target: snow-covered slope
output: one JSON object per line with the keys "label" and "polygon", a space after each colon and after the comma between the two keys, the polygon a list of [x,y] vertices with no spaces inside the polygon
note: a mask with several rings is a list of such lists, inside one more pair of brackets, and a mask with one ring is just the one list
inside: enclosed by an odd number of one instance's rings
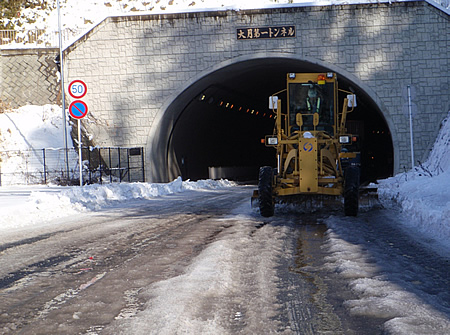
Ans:
{"label": "snow-covered slope", "polygon": [[[286,4],[291,1],[285,0],[247,0],[243,1],[227,0],[60,0],[60,5],[62,20],[62,29],[68,28],[73,29],[87,29],[107,16],[129,14],[140,12],[153,13],[167,13],[205,10],[212,9],[223,9],[232,8],[236,9],[245,8],[257,8],[272,4]],[[1,21],[5,27],[9,23],[16,28],[25,29],[35,29],[58,30],[57,0],[47,0],[45,6],[37,6],[33,8],[28,8],[20,10],[14,18],[3,18]]]}
{"label": "snow-covered slope", "polygon": [[448,116],[442,123],[441,128],[433,148],[426,162],[410,171],[406,173],[402,173],[388,179],[380,181],[379,194],[381,200],[384,206],[388,207],[399,206],[404,215],[408,219],[404,221],[410,228],[418,231],[418,232],[449,246],[450,236],[450,117],[450,111]]}

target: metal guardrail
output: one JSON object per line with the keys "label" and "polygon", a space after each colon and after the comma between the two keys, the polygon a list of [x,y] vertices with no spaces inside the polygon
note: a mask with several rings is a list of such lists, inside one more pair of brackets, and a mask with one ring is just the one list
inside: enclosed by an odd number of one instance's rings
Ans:
{"label": "metal guardrail", "polygon": [[[68,172],[65,160],[65,148],[43,148],[45,149],[0,151],[0,186],[15,185],[52,184],[69,185],[79,185],[78,151],[74,148],[70,148],[67,153],[68,161]],[[142,147],[125,148],[119,147],[90,147],[82,149],[83,175],[84,182],[90,184],[97,183],[134,182],[145,182],[144,152]]]}
{"label": "metal guardrail", "polygon": [[[34,46],[35,45],[39,46],[52,47],[59,47],[59,31],[47,31],[43,29],[35,29],[33,30],[0,30],[0,46],[3,45],[17,44]],[[72,39],[83,32],[83,30],[71,29],[66,29],[61,32],[62,36],[63,44],[68,41]]]}

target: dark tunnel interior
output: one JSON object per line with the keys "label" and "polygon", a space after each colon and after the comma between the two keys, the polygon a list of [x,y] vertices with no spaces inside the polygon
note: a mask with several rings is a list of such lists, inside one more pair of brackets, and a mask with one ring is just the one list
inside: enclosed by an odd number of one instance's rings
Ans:
{"label": "dark tunnel interior", "polygon": [[[261,143],[261,139],[273,132],[274,124],[273,113],[269,110],[268,97],[273,94],[284,89],[286,74],[290,72],[326,72],[331,70],[320,66],[296,60],[276,59],[260,59],[235,64],[217,71],[195,84],[195,89],[190,90],[190,100],[184,106],[172,130],[169,146],[173,153],[183,180],[194,180],[212,178],[226,178],[232,180],[251,182],[257,180],[259,167],[266,165],[276,166],[275,151]],[[361,146],[361,182],[366,183],[393,175],[393,148],[390,132],[381,113],[371,99],[364,92],[338,73],[339,87],[345,90],[353,90],[357,96],[357,107],[353,113],[349,114],[347,125],[348,131],[359,135]],[[281,93],[279,98],[286,101],[286,93]]]}

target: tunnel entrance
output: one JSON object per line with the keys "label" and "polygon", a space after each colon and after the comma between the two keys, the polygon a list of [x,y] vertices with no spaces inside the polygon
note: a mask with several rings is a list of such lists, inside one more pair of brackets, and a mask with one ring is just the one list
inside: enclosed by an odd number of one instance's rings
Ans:
{"label": "tunnel entrance", "polygon": [[[334,70],[318,65],[291,59],[266,58],[246,61],[227,66],[207,76],[190,87],[188,99],[184,98],[183,104],[178,104],[179,112],[171,132],[168,147],[168,156],[169,168],[184,179],[194,180],[212,178],[223,178],[248,182],[257,180],[259,167],[266,165],[276,166],[274,149],[266,147],[261,142],[264,136],[272,133],[274,125],[274,116],[268,107],[268,97],[285,88],[286,72],[325,72]],[[354,91],[357,96],[358,106],[354,112],[349,115],[347,125],[349,132],[358,134],[361,142],[361,158],[362,162],[361,181],[365,183],[393,175],[394,160],[391,134],[380,110],[368,95],[353,83],[338,74],[340,88]],[[286,102],[286,97],[281,94],[280,98]]]}

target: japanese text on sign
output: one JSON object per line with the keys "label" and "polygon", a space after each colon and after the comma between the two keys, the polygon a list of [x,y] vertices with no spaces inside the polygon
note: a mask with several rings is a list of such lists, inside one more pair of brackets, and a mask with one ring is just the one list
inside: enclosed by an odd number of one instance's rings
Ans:
{"label": "japanese text on sign", "polygon": [[274,38],[282,38],[295,37],[295,26],[282,26],[278,27],[270,27],[248,28],[241,28],[237,29],[237,40],[253,39]]}

